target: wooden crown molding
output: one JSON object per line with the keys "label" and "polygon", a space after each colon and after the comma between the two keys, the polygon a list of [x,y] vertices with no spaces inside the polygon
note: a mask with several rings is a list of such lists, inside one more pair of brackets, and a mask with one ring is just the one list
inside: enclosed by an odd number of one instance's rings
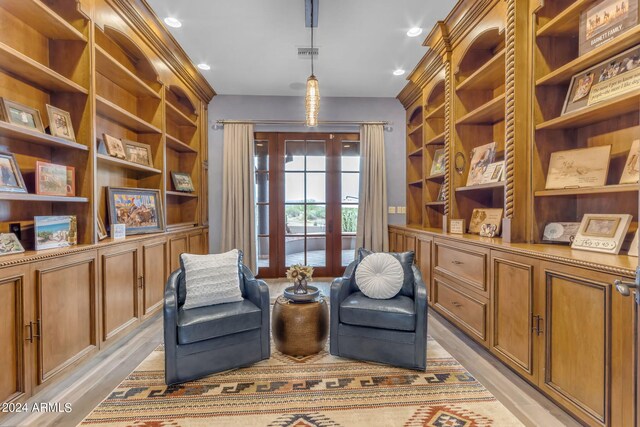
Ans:
{"label": "wooden crown molding", "polygon": [[[452,46],[456,45],[460,41],[471,31],[473,30],[482,19],[485,16],[497,5],[507,0],[460,0],[444,21],[449,33],[449,40]],[[505,30],[502,27],[501,31]]]}
{"label": "wooden crown molding", "polygon": [[407,84],[396,97],[402,104],[406,111],[417,101],[422,98],[422,88],[411,81],[410,80]]}

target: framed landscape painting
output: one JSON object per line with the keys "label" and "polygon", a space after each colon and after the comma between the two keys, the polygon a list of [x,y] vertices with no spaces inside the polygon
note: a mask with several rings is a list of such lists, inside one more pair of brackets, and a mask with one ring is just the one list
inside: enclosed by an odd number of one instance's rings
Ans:
{"label": "framed landscape painting", "polygon": [[107,192],[110,223],[117,224],[125,224],[127,235],[159,232],[164,231],[164,218],[160,190],[136,188],[129,188],[107,187]]}
{"label": "framed landscape painting", "polygon": [[27,191],[23,178],[14,155],[9,153],[0,153],[0,192],[26,193]]}
{"label": "framed landscape painting", "polygon": [[195,191],[191,177],[188,173],[178,172],[171,172],[173,183],[176,191],[185,192],[193,192]]}
{"label": "framed landscape painting", "polygon": [[77,243],[77,220],[75,216],[34,216],[35,242],[35,249],[40,250],[58,248],[74,245]]}
{"label": "framed landscape painting", "polygon": [[36,194],[60,196],[75,196],[75,168],[73,167],[37,161],[35,178],[36,184]]}

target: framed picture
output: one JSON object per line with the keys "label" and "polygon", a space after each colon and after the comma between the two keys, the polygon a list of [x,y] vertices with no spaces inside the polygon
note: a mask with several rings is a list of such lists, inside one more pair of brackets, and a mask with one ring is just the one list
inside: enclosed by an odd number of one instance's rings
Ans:
{"label": "framed picture", "polygon": [[553,243],[572,243],[579,230],[580,224],[579,222],[554,222],[546,224],[543,234],[543,241]]}
{"label": "framed picture", "polygon": [[640,44],[573,76],[570,83],[563,108],[562,114],[571,113],[630,92],[640,88]]}
{"label": "framed picture", "polygon": [[49,120],[49,130],[52,136],[63,138],[75,142],[76,140],[74,130],[69,112],[65,111],[53,106],[47,104],[46,107]]}
{"label": "framed picture", "polygon": [[12,124],[35,130],[44,133],[44,129],[40,113],[38,110],[16,102],[8,100],[4,98],[0,98],[0,105],[2,112],[3,120]]}
{"label": "framed picture", "polygon": [[9,153],[0,153],[0,192],[28,193],[21,173],[14,155]]}
{"label": "framed picture", "polygon": [[639,182],[640,174],[640,140],[634,140],[627,158],[622,175],[620,180],[620,184],[633,184]]}
{"label": "framed picture", "polygon": [[629,248],[628,255],[631,256],[638,257],[639,234],[639,230],[636,230],[635,234],[634,232],[634,237]]}
{"label": "framed picture", "polygon": [[103,139],[106,151],[110,156],[122,159],[126,159],[126,155],[123,143],[120,139],[114,137],[103,133]]}
{"label": "framed picture", "polygon": [[107,187],[107,192],[110,221],[113,224],[125,224],[127,235],[160,232],[164,230],[164,218],[160,191],[158,190],[135,188],[125,188]]}
{"label": "framed picture", "polygon": [[494,235],[499,235],[500,233],[502,219],[503,209],[481,208],[477,208],[472,211],[472,213],[468,232],[474,234],[479,234],[484,224],[495,226]]}
{"label": "framed picture", "polygon": [[141,165],[153,167],[152,154],[150,145],[136,142],[124,139],[122,142],[124,146],[126,160]]}
{"label": "framed picture", "polygon": [[34,216],[35,242],[35,249],[40,250],[64,247],[75,245],[77,242],[77,220],[75,216]]}
{"label": "framed picture", "polygon": [[581,188],[586,187],[605,186],[609,167],[609,160],[611,149],[610,145],[555,152],[551,154],[545,189]]}
{"label": "framed picture", "polygon": [[488,165],[485,171],[480,180],[480,184],[484,184],[495,183],[499,182],[503,180],[503,176],[505,161],[494,162]]}
{"label": "framed picture", "polygon": [[444,189],[444,185],[441,185],[439,189],[439,190],[436,201],[441,202],[445,201]]}
{"label": "framed picture", "polygon": [[580,16],[579,35],[579,55],[581,56],[600,46],[612,41],[614,39],[633,27],[638,23],[638,0],[603,0],[594,4],[590,7],[582,12]]}
{"label": "framed picture", "polygon": [[465,220],[463,219],[451,219],[450,222],[450,227],[449,232],[453,234],[464,234],[465,232]]}
{"label": "framed picture", "polygon": [[445,163],[446,159],[445,154],[445,149],[443,148],[435,151],[431,168],[430,175],[437,175],[445,173]]}
{"label": "framed picture", "polygon": [[75,168],[70,166],[59,165],[45,162],[37,161],[36,166],[35,178],[36,184],[36,194],[62,196],[75,196]]}
{"label": "framed picture", "polygon": [[619,253],[632,219],[632,215],[622,214],[585,214],[581,222],[578,232],[571,245],[572,249],[577,249],[615,254]]}
{"label": "framed picture", "polygon": [[14,233],[0,233],[0,256],[12,254],[25,252],[24,248],[17,237]]}
{"label": "framed picture", "polygon": [[172,180],[176,191],[185,192],[194,192],[195,190],[191,177],[188,173],[178,172],[171,172]]}
{"label": "framed picture", "polygon": [[496,142],[490,143],[474,148],[471,153],[471,157],[468,175],[466,185],[470,186],[482,184],[483,177],[490,165],[495,162],[496,150]]}
{"label": "framed picture", "polygon": [[127,228],[125,224],[111,224],[111,235],[112,239],[117,240],[123,239],[125,238],[127,234],[126,229],[127,231]]}
{"label": "framed picture", "polygon": [[98,215],[96,219],[97,234],[98,238],[99,241],[103,240],[108,237],[106,229],[103,221],[100,215]]}

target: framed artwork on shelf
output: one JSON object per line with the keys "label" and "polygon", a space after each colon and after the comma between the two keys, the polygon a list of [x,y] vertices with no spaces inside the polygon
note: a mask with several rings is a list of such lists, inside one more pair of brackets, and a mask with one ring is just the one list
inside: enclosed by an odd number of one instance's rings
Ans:
{"label": "framed artwork on shelf", "polygon": [[111,235],[112,239],[117,240],[123,239],[126,237],[127,233],[127,228],[125,224],[111,224]]}
{"label": "framed artwork on shelf", "polygon": [[639,230],[636,230],[635,234],[634,232],[634,237],[629,248],[628,255],[631,256],[638,257],[639,234]]}
{"label": "framed artwork on shelf", "polygon": [[571,245],[572,249],[576,249],[614,254],[619,253],[633,216],[626,214],[585,214],[582,219],[578,232]]}
{"label": "framed artwork on shelf", "polygon": [[445,201],[444,190],[444,185],[441,185],[439,189],[439,190],[436,201],[441,202]]}
{"label": "framed artwork on shelf", "polygon": [[146,166],[153,167],[151,148],[151,146],[147,144],[136,142],[124,139],[123,138],[122,142],[124,146],[126,160],[130,162]]}
{"label": "framed artwork on shelf", "polygon": [[555,152],[551,154],[545,187],[546,190],[573,188],[580,188],[600,186],[605,186],[609,167],[609,161],[611,149],[611,145],[605,145],[603,146],[593,147]]}
{"label": "framed artwork on shelf", "polygon": [[172,180],[176,191],[183,192],[194,192],[195,190],[191,177],[188,173],[178,172],[171,172]]}
{"label": "framed artwork on shelf", "polygon": [[443,174],[445,171],[445,163],[446,159],[445,154],[445,149],[443,148],[435,151],[431,168],[430,174],[431,176]]}
{"label": "framed artwork on shelf", "polygon": [[132,188],[107,187],[107,192],[110,223],[115,224],[124,224],[126,227],[126,234],[129,235],[160,232],[165,230],[164,221],[164,217],[160,191],[152,189]]}
{"label": "framed artwork on shelf", "polygon": [[77,220],[75,216],[34,216],[35,244],[35,250],[41,250],[65,247],[77,244]]}
{"label": "framed artwork on shelf", "polygon": [[495,162],[496,152],[496,142],[491,142],[491,143],[476,147],[471,152],[469,170],[466,185],[470,186],[482,184],[482,180],[485,173],[490,165]]}
{"label": "framed artwork on shelf", "polygon": [[495,183],[499,182],[503,180],[504,173],[505,160],[497,162],[494,162],[487,166],[485,171],[480,180],[480,184],[486,184]]}
{"label": "framed artwork on shelf", "polygon": [[472,234],[480,234],[483,225],[488,224],[496,227],[494,235],[499,235],[501,226],[503,209],[499,208],[477,208],[472,211],[471,219],[469,223],[469,228],[468,232]]}
{"label": "framed artwork on shelf", "polygon": [[72,124],[70,113],[68,112],[48,104],[46,104],[46,107],[49,120],[49,131],[51,135],[69,140],[75,142],[76,140],[74,130]]}
{"label": "framed artwork on shelf", "polygon": [[640,46],[636,46],[621,53],[573,76],[571,80],[562,111],[562,115],[583,109],[639,89],[640,85]]}
{"label": "framed artwork on shelf", "polygon": [[640,140],[634,140],[632,143],[631,148],[626,161],[620,181],[620,184],[633,184],[639,182],[640,174]]}
{"label": "framed artwork on shelf", "polygon": [[45,162],[37,161],[36,166],[35,178],[36,184],[36,194],[44,195],[65,196],[75,196],[75,168],[70,166],[60,165]]}
{"label": "framed artwork on shelf", "polygon": [[612,41],[617,37],[623,34],[638,23],[638,0],[602,0],[592,5],[581,13],[580,17],[579,32],[579,55],[581,56],[591,51],[600,46]]}
{"label": "framed artwork on shelf", "polygon": [[461,235],[465,233],[465,220],[463,219],[451,219],[450,222],[450,227],[449,232],[453,234],[459,234]]}
{"label": "framed artwork on shelf", "polygon": [[579,230],[580,224],[579,222],[552,222],[547,224],[546,225],[543,234],[543,241],[551,243],[572,243]]}
{"label": "framed artwork on shelf", "polygon": [[27,190],[21,173],[14,155],[10,153],[4,153],[0,152],[0,192],[27,193]]}
{"label": "framed artwork on shelf", "polygon": [[126,159],[126,154],[122,140],[114,137],[107,134],[103,134],[103,140],[107,154],[114,157],[121,159]]}
{"label": "framed artwork on shelf", "polygon": [[17,237],[14,233],[0,233],[0,256],[25,252],[24,248]]}
{"label": "framed artwork on shelf", "polygon": [[0,98],[0,108],[3,120],[9,123],[38,131],[39,132],[44,133],[44,129],[40,113],[38,110],[16,102],[8,100],[4,98]]}
{"label": "framed artwork on shelf", "polygon": [[108,235],[103,221],[101,216],[97,215],[96,219],[97,233],[98,240],[101,241],[108,237]]}

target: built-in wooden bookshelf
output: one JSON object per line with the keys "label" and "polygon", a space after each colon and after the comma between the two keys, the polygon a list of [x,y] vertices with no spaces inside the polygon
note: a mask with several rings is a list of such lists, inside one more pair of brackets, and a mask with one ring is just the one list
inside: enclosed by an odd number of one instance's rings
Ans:
{"label": "built-in wooden bookshelf", "polygon": [[424,176],[423,166],[424,148],[423,136],[424,138],[423,108],[422,99],[417,99],[413,104],[412,108],[407,111],[407,165],[407,206],[406,219],[408,223],[419,225],[422,223],[422,208],[423,198]]}

